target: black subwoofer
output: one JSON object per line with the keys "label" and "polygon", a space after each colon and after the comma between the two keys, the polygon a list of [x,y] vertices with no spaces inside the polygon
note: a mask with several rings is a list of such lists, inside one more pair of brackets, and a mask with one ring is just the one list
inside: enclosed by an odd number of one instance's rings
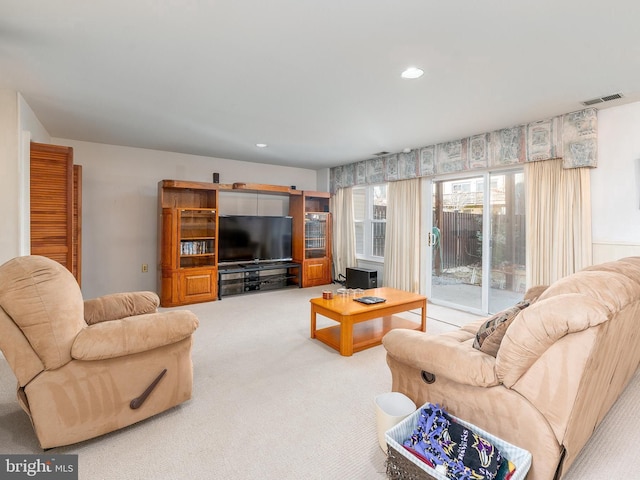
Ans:
{"label": "black subwoofer", "polygon": [[346,268],[346,288],[357,288],[366,289],[377,288],[377,272],[376,270],[360,268]]}

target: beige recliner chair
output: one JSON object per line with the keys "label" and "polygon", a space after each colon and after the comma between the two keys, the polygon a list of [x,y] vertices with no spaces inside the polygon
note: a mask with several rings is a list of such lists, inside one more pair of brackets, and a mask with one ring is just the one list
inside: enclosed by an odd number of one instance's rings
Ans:
{"label": "beige recliner chair", "polygon": [[26,256],[12,259],[0,267],[0,348],[18,380],[17,396],[21,406],[29,416],[41,447],[45,449],[75,443],[119,429],[159,413],[190,399],[192,390],[192,334],[198,326],[198,318],[189,311],[157,312],[158,296],[152,292],[119,293],[84,302],[79,286],[71,273],[55,261],[39,256]]}

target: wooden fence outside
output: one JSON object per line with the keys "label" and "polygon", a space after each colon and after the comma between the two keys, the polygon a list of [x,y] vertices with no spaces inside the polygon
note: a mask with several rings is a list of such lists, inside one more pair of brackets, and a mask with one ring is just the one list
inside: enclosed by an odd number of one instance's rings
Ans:
{"label": "wooden fence outside", "polygon": [[[434,249],[434,256],[439,256],[442,270],[465,266],[480,264],[482,257],[482,214],[454,212],[442,212],[442,224],[439,228],[440,232],[440,242],[439,249]],[[492,261],[494,265],[504,262],[513,265],[525,265],[525,220],[524,215],[515,215],[513,228],[509,239],[508,226],[508,218],[504,215],[494,215],[492,219],[494,232],[494,241],[492,245]]]}

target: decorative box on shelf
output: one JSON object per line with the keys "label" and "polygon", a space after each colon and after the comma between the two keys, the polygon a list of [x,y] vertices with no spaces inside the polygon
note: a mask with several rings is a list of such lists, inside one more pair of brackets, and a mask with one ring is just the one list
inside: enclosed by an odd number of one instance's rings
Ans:
{"label": "decorative box on shelf", "polygon": [[[446,475],[436,470],[404,448],[402,443],[410,437],[416,428],[421,411],[431,404],[426,403],[405,419],[386,432],[385,436],[388,448],[387,467],[387,475],[390,480],[451,480]],[[509,480],[524,480],[530,468],[532,459],[531,453],[494,436],[476,426],[454,416],[450,415],[456,422],[471,430],[490,442],[510,461],[515,465],[515,470]]]}

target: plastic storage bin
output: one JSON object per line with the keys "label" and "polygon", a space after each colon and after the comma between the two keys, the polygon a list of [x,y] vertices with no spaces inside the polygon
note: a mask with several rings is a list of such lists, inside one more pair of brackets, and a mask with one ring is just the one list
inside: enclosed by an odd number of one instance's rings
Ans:
{"label": "plastic storage bin", "polygon": [[[387,469],[387,477],[393,480],[420,480],[424,479],[431,480],[450,480],[447,476],[435,470],[407,451],[402,444],[415,431],[421,410],[432,404],[426,403],[412,414],[386,432],[385,436],[388,446]],[[502,440],[472,424],[451,415],[458,423],[472,430],[492,443],[502,452],[503,456],[510,460],[517,467],[510,480],[524,480],[530,468],[532,459],[531,453]]]}

